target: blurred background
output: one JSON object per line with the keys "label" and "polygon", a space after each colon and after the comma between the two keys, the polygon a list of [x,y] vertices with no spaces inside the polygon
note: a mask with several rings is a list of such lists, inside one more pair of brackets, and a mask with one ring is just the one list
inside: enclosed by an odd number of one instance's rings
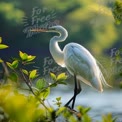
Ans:
{"label": "blurred background", "polygon": [[[89,94],[88,90],[84,92],[81,97],[83,98],[81,104],[98,108],[99,108],[101,102],[101,108],[106,107],[106,104],[109,105],[107,110],[109,110],[105,112],[111,111],[115,113],[122,113],[122,111],[117,108],[122,108],[121,103],[122,94],[120,94],[122,85],[122,56],[121,58],[122,50],[122,42],[121,38],[122,32],[122,24],[116,24],[112,12],[115,0],[89,0],[91,1],[83,0],[37,0],[33,1],[27,0],[0,0],[0,37],[2,37],[3,43],[8,45],[10,47],[4,50],[0,50],[0,57],[5,61],[11,61],[12,57],[17,57],[20,50],[23,52],[33,55],[37,56],[34,66],[35,67],[39,68],[41,78],[42,77],[48,78],[50,71],[58,74],[62,72],[68,72],[64,69],[63,69],[54,62],[49,51],[49,42],[50,38],[56,34],[52,33],[33,33],[28,30],[38,27],[44,28],[49,26],[56,25],[61,25],[67,29],[69,35],[66,41],[60,44],[62,49],[67,43],[74,42],[78,43],[82,45],[88,49],[98,61],[102,64],[104,68],[102,68],[103,71],[108,83],[112,85],[115,88],[111,89],[106,95],[105,93],[99,96],[97,92]],[[69,92],[67,87],[60,88],[64,91]],[[108,100],[109,97],[112,102],[110,105],[110,101],[101,101],[104,100]],[[97,97],[100,101],[93,102]],[[117,89],[117,92],[112,92],[113,89]],[[69,74],[69,81],[72,79],[72,78]],[[89,99],[87,100],[88,96],[91,101],[89,104]],[[73,89],[72,86],[68,86],[69,88]],[[100,109],[96,109],[97,112]],[[115,111],[115,109],[118,110],[120,111]],[[67,84],[71,84],[70,82]],[[56,91],[54,94],[56,95]],[[87,95],[87,97],[83,95]],[[49,98],[52,99],[53,97]]]}
{"label": "blurred background", "polygon": [[[82,0],[72,0],[68,1],[58,0],[38,0],[34,1],[24,0],[18,1],[20,0],[0,0],[0,35],[3,39],[3,43],[9,45],[9,48],[4,50],[0,50],[0,57],[6,61],[10,60],[13,57],[17,57],[20,50],[26,53],[37,56],[35,66],[40,68],[40,74],[45,75],[50,73],[49,69],[56,73],[61,72],[65,69],[60,68],[53,60],[50,54],[49,49],[49,41],[51,37],[55,35],[51,33],[33,33],[29,31],[31,28],[52,26],[53,25],[61,25],[65,27],[69,33],[69,35],[66,41],[60,44],[62,49],[67,43],[74,42],[81,44],[89,50],[103,66],[107,81],[112,84],[121,85],[121,77],[122,65],[121,67],[122,60],[120,56],[122,52],[120,51],[122,42],[121,40],[122,26],[121,24],[117,25],[112,14],[112,11],[115,0],[94,0],[88,1]],[[54,66],[58,68],[53,68]]]}

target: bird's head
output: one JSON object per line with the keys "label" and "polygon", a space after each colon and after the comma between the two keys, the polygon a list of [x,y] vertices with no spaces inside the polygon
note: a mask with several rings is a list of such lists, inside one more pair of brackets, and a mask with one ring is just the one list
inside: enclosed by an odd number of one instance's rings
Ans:
{"label": "bird's head", "polygon": [[56,32],[61,33],[65,31],[66,32],[68,31],[63,27],[59,25],[55,25],[57,26],[48,27],[47,32]]}

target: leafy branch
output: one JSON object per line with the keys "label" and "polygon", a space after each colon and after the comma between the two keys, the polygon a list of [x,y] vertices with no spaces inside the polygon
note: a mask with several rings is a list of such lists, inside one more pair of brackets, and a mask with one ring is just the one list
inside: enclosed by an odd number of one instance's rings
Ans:
{"label": "leafy branch", "polygon": [[[39,74],[37,69],[33,69],[30,71],[29,72],[26,68],[26,66],[31,64],[34,63],[34,58],[35,60],[36,56],[29,55],[26,53],[21,52],[23,51],[19,51],[19,58],[14,58],[12,62],[6,62],[7,66],[13,71],[8,78],[11,80],[17,83],[20,76],[28,87],[31,92],[39,101],[47,110],[49,110],[44,103],[45,99],[47,98],[50,93],[50,89],[51,87],[55,87],[59,84],[67,85],[66,84],[64,81],[68,78],[67,77],[65,73],[62,73],[57,76],[55,74],[51,73],[50,74],[51,77],[53,81],[53,83],[49,83],[42,78],[39,78]],[[36,82],[34,86],[33,81],[35,81]]]}
{"label": "leafy branch", "polygon": [[[62,116],[62,120],[63,118],[68,122],[92,122],[92,118],[88,115],[88,112],[92,109],[80,106],[77,107],[77,111],[64,107],[62,107],[61,97],[57,97],[53,102],[54,102],[54,104],[58,106],[58,110],[54,110],[46,105],[45,106],[45,101],[47,97],[48,97],[50,93],[50,88],[55,87],[60,84],[66,85],[65,79],[66,81],[67,77],[68,76],[64,73],[58,74],[60,75],[55,75],[54,73],[50,73],[50,76],[52,80],[52,83],[48,83],[44,78],[39,78],[39,74],[37,69],[28,70],[27,71],[26,66],[34,63],[34,58],[35,60],[36,56],[30,55],[21,51],[19,51],[19,58],[15,58],[10,62],[6,62],[6,65],[5,62],[1,59],[0,58],[0,63],[2,63],[2,65],[6,73],[6,80],[5,84],[1,85],[0,86],[0,121],[13,122],[28,122],[26,121],[35,122],[53,122],[57,121],[58,117]],[[26,94],[21,94],[16,88],[20,87],[21,79],[26,84],[28,88],[27,90],[31,92],[31,94],[25,95]],[[115,122],[117,118],[113,118],[111,114],[107,114],[109,115],[104,115],[102,118],[102,122]],[[1,44],[2,40],[0,37],[0,49],[4,49],[8,47],[7,45]],[[40,104],[46,109],[42,109],[40,106],[39,108]],[[24,118],[20,117],[24,114]],[[10,70],[7,70],[9,66]],[[32,82],[36,81],[35,82],[35,83]],[[23,89],[22,86],[21,89]],[[17,83],[16,87],[15,86]],[[9,100],[9,105],[8,103]]]}
{"label": "leafy branch", "polygon": [[122,20],[122,1],[120,0],[116,0],[114,4],[112,12],[116,23],[119,24],[121,24]]}

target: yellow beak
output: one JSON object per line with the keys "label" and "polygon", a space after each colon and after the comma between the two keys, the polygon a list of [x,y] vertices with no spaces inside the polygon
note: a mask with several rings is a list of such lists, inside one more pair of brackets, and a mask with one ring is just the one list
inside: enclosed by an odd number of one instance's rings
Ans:
{"label": "yellow beak", "polygon": [[44,29],[32,29],[29,31],[36,32],[45,32],[49,30]]}

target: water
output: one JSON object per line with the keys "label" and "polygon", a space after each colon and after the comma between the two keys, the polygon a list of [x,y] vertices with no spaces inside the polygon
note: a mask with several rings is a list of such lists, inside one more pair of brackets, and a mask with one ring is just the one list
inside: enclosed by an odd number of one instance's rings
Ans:
{"label": "water", "polygon": [[[105,115],[109,113],[112,113],[113,116],[118,118],[117,121],[118,122],[122,122],[122,90],[118,90],[114,89],[104,90],[105,91],[101,93],[96,91],[92,88],[88,87],[89,88],[84,88],[80,94],[77,97],[75,106],[81,105],[83,106],[90,107],[92,108],[89,113],[89,114],[92,118],[96,120],[100,120],[102,115]],[[54,89],[51,93],[50,98],[49,96],[49,101],[52,101],[56,99],[54,98],[61,96],[62,98],[62,103],[64,104],[72,97],[73,93],[73,87],[69,86],[59,86],[58,88]],[[51,104],[53,104],[52,102]]]}

